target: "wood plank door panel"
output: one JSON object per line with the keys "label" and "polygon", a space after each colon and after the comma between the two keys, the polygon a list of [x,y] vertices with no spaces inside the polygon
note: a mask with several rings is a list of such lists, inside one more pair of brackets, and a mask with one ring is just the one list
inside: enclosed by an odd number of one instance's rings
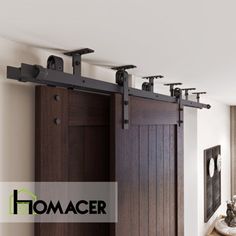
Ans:
{"label": "wood plank door panel", "polygon": [[128,130],[122,130],[122,96],[117,94],[109,96],[101,94],[90,93],[43,86],[37,86],[36,91],[36,181],[118,181],[118,223],[114,224],[104,223],[100,224],[90,223],[47,223],[35,224],[35,236],[42,236],[56,235],[61,236],[167,236],[183,236],[183,141],[182,127],[177,126],[178,116],[178,105],[174,104],[133,97],[129,101],[130,126]]}
{"label": "wood plank door panel", "polygon": [[115,228],[116,235],[124,235],[131,236],[135,235],[144,236],[183,236],[183,164],[182,141],[182,127],[177,126],[178,116],[178,105],[160,102],[134,97],[129,97],[130,115],[130,125],[128,130],[122,129],[122,99],[120,95],[113,96],[113,104],[115,112],[114,118],[115,122],[114,142],[115,148],[115,178],[118,182],[118,222]]}
{"label": "wood plank door panel", "polygon": [[[100,181],[110,181],[110,171],[109,159],[110,146],[109,144],[110,100],[109,96],[91,93],[86,93],[63,89],[43,86],[37,86],[36,92],[36,181],[89,181],[93,182]],[[49,236],[53,235],[60,236],[110,236],[110,225],[103,223],[43,223],[35,225],[35,236]]]}

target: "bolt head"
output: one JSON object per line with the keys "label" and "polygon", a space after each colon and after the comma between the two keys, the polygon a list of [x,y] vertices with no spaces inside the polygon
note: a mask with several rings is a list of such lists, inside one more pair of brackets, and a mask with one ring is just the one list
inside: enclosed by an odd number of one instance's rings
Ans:
{"label": "bolt head", "polygon": [[54,98],[56,101],[60,101],[61,99],[59,95],[55,95]]}
{"label": "bolt head", "polygon": [[127,124],[129,123],[129,120],[124,120],[124,123]]}
{"label": "bolt head", "polygon": [[61,124],[61,120],[59,118],[55,118],[54,121],[54,122],[56,125],[60,125]]}

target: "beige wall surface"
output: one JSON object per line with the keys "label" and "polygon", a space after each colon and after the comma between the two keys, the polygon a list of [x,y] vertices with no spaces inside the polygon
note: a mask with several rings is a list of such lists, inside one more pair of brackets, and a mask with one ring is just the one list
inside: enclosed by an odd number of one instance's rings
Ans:
{"label": "beige wall surface", "polygon": [[[42,62],[39,57],[40,53],[35,50],[23,45],[17,44],[0,38],[0,46],[1,50],[0,57],[0,181],[34,181],[34,87],[31,85],[22,84],[6,80],[6,65],[13,65],[18,66],[21,61],[27,62],[40,63]],[[23,235],[28,236],[33,235],[33,224],[0,224],[0,235],[4,236]]]}

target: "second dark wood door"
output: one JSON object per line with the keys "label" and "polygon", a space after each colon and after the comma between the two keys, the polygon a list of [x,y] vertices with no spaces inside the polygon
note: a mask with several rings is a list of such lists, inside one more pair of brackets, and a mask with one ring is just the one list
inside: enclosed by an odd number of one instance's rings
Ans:
{"label": "second dark wood door", "polygon": [[122,129],[122,100],[120,95],[116,95],[113,99],[114,118],[115,126],[114,139],[113,141],[115,149],[115,163],[114,167],[115,171],[114,178],[118,183],[119,195],[118,222],[115,226],[115,231],[116,235],[159,236],[183,236],[183,177],[182,126],[177,125],[178,117],[178,108],[177,104],[173,104],[134,97],[130,97],[129,103],[130,107],[130,125],[128,130]]}

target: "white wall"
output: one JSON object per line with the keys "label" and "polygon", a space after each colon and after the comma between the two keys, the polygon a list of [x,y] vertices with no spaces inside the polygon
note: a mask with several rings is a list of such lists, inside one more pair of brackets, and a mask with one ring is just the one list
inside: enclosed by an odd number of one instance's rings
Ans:
{"label": "white wall", "polygon": [[[193,236],[204,236],[215,219],[220,214],[225,214],[226,200],[230,199],[230,107],[226,105],[207,98],[205,98],[205,102],[211,104],[213,107],[209,110],[197,110],[189,108],[185,108],[184,136],[185,148],[184,147],[185,155],[184,159],[185,161],[185,208],[185,234]],[[222,181],[221,185],[222,189],[222,203],[220,207],[206,224],[204,222],[204,167],[203,163],[204,158],[203,153],[204,149],[211,147],[216,145],[221,145],[222,159]]]}
{"label": "white wall", "polygon": [[[225,214],[226,208],[226,201],[230,199],[231,192],[230,179],[230,119],[230,107],[221,103],[211,100],[208,98],[205,100],[212,105],[211,110],[205,110],[199,111],[197,116],[198,122],[197,126],[198,140],[198,224],[199,236],[203,236],[218,214]],[[211,147],[216,145],[221,145],[222,163],[222,177],[221,181],[222,199],[222,203],[220,207],[214,215],[207,224],[204,224],[204,177],[203,154],[203,150],[210,147]]]}
{"label": "white wall", "polygon": [[198,233],[198,201],[198,163],[199,159],[197,154],[198,148],[197,131],[197,109],[189,108],[186,107],[184,110],[184,185],[185,189],[184,194],[184,210],[185,208],[184,215],[185,223],[184,227],[185,235],[188,236],[199,236]]}
{"label": "white wall", "polygon": [[[44,50],[31,47],[16,43],[0,38],[0,108],[0,181],[30,181],[34,180],[34,86],[13,81],[6,80],[6,65],[19,66],[20,61],[31,64],[40,64],[45,66],[47,58],[51,53]],[[207,103],[212,103],[213,107],[210,111],[206,110],[197,111],[194,109],[185,109],[185,215],[185,226],[186,236],[203,236],[203,233],[208,226],[204,224],[203,215],[203,149],[214,145],[221,144],[222,148],[223,165],[222,170],[222,202],[229,198],[230,194],[230,182],[229,177],[230,173],[229,150],[229,108],[226,106],[207,99]],[[9,236],[18,235],[33,236],[33,224],[13,224],[0,224],[0,235]],[[107,81],[114,82],[115,78],[113,71],[83,63],[83,75]],[[134,86],[140,88],[143,81],[137,78],[132,81]],[[66,63],[66,70],[71,71],[69,58],[64,58]],[[158,86],[158,91],[164,93],[168,93],[168,89],[160,86]]]}

